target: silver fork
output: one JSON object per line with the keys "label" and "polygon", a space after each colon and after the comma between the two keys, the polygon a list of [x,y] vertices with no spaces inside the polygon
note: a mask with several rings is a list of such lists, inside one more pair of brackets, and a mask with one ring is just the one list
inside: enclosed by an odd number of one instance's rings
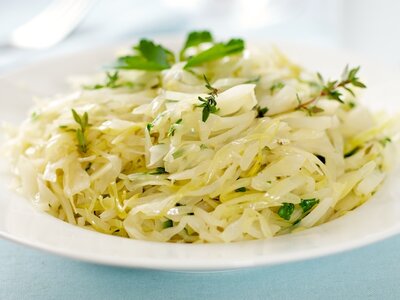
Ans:
{"label": "silver fork", "polygon": [[87,14],[96,1],[97,0],[54,0],[47,8],[32,19],[15,30],[11,35],[10,41],[11,45],[21,48],[37,49],[48,48],[57,44],[69,35],[79,24]]}

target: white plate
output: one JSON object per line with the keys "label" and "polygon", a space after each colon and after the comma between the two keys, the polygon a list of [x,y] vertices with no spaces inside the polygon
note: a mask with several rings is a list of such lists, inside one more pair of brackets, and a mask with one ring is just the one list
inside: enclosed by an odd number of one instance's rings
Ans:
{"label": "white plate", "polygon": [[[332,222],[301,232],[267,240],[227,244],[208,244],[202,245],[158,243],[133,240],[109,236],[75,227],[34,209],[29,202],[16,194],[8,187],[10,180],[5,164],[3,160],[0,166],[0,236],[14,241],[50,252],[80,260],[118,266],[187,271],[204,271],[221,270],[275,264],[311,258],[351,249],[383,239],[400,232],[400,190],[396,181],[400,174],[399,168],[392,172],[378,193],[369,201],[354,211]],[[52,59],[14,72],[0,79],[0,119],[15,123],[23,119],[32,103],[32,96],[44,96],[67,90],[65,80],[68,76],[96,71],[104,63],[112,60],[115,47],[106,49],[100,49]],[[368,103],[376,108],[383,107],[392,110],[400,110],[396,87],[400,81],[400,76],[397,72],[346,53],[324,49],[317,49],[296,45],[280,44],[281,48],[295,61],[311,69],[330,75],[339,74],[346,63],[354,65],[362,65],[361,75],[369,87],[364,97],[371,99]]]}

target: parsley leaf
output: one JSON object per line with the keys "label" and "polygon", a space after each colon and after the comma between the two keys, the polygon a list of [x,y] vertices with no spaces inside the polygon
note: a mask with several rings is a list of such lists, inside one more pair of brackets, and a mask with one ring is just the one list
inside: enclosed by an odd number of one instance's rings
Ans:
{"label": "parsley leaf", "polygon": [[195,47],[203,43],[209,42],[213,42],[213,38],[211,33],[208,31],[194,31],[189,33],[186,41],[184,46],[180,52],[180,59],[181,61],[185,59],[184,55],[186,50],[191,47]]}
{"label": "parsley leaf", "polygon": [[119,57],[117,61],[114,66],[114,68],[119,69],[131,69],[153,71],[158,71],[170,68],[175,61],[174,54],[170,51],[160,45],[156,45],[151,41],[144,39],[142,39],[137,46],[133,49],[137,51],[137,55]]}
{"label": "parsley leaf", "polygon": [[280,207],[278,211],[278,215],[282,218],[286,220],[289,220],[291,216],[294,211],[295,207],[293,203],[283,203],[281,207]]}
{"label": "parsley leaf", "polygon": [[241,187],[237,189],[236,188],[235,192],[246,192],[247,191],[246,187]]}
{"label": "parsley leaf", "polygon": [[208,49],[188,59],[188,60],[184,68],[185,69],[201,65],[205,63],[219,59],[224,57],[230,55],[236,54],[242,52],[245,48],[245,42],[241,39],[232,39],[226,43],[216,43],[215,45]]}

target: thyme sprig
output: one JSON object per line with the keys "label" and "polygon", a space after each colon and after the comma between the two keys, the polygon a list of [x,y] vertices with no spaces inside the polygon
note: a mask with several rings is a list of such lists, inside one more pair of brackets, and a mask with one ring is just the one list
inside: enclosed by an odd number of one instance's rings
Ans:
{"label": "thyme sprig", "polygon": [[357,67],[350,70],[347,65],[343,72],[342,76],[340,80],[329,81],[325,81],[321,74],[317,72],[317,76],[319,80],[320,92],[315,96],[308,100],[304,102],[299,101],[299,104],[296,108],[296,110],[305,108],[309,105],[313,103],[322,97],[325,97],[331,100],[337,101],[341,103],[344,103],[342,90],[345,90],[354,96],[354,91],[351,89],[355,87],[362,88],[366,88],[366,85],[360,81],[357,75],[361,67]]}
{"label": "thyme sprig", "polygon": [[72,114],[75,121],[77,123],[80,125],[80,128],[76,129],[76,135],[78,143],[78,148],[82,153],[86,153],[88,150],[88,144],[85,136],[86,130],[89,124],[88,122],[89,120],[88,114],[86,111],[81,117],[73,108],[72,110]]}
{"label": "thyme sprig", "polygon": [[216,99],[218,96],[218,89],[212,87],[209,81],[205,75],[203,75],[205,82],[206,82],[205,87],[210,91],[208,94],[209,96],[205,98],[199,96],[198,99],[201,102],[203,102],[195,107],[201,107],[203,108],[202,115],[202,122],[206,122],[209,117],[210,113],[215,113],[218,111]]}
{"label": "thyme sprig", "polygon": [[121,82],[118,71],[114,71],[116,72],[106,72],[106,80],[104,84],[97,84],[93,86],[84,86],[85,89],[90,90],[95,90],[104,88],[108,88],[113,89],[123,87],[132,87],[134,83],[130,82]]}

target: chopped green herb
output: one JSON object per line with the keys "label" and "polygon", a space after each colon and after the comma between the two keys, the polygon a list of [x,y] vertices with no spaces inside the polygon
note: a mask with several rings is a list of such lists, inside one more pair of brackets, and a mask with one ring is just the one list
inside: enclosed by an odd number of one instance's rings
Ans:
{"label": "chopped green herb", "polygon": [[180,157],[184,154],[184,149],[179,149],[173,153],[172,154],[173,158],[176,159]]}
{"label": "chopped green herb", "polygon": [[148,174],[153,175],[169,174],[168,173],[168,171],[167,173],[164,167],[158,167],[153,171],[148,173]]}
{"label": "chopped green herb", "polygon": [[146,128],[148,131],[149,133],[151,131],[154,126],[152,123],[148,123],[146,126]]}
{"label": "chopped green herb", "polygon": [[107,79],[106,86],[111,88],[116,87],[116,83],[119,78],[119,74],[118,71],[113,72],[115,73],[107,72],[106,73]]}
{"label": "chopped green herb", "polygon": [[297,219],[296,221],[294,221],[292,225],[294,226],[298,224],[298,222],[299,224],[302,219],[303,218],[301,218]]}
{"label": "chopped green herb", "polygon": [[88,165],[85,169],[86,172],[89,171],[92,166],[92,162],[88,162],[90,163]]}
{"label": "chopped green herb", "polygon": [[151,41],[144,39],[142,39],[137,46],[133,47],[137,51],[137,55],[119,57],[117,61],[113,67],[116,69],[131,69],[153,71],[159,71],[170,68],[172,63],[175,61],[174,54],[170,51],[160,45],[156,45]]}
{"label": "chopped green herb", "polygon": [[241,52],[245,49],[245,42],[241,39],[232,39],[226,43],[216,43],[215,45],[208,49],[188,59],[187,63],[183,68],[186,69],[202,65],[202,64],[222,58],[229,55],[237,54]]}
{"label": "chopped green herb", "polygon": [[311,210],[315,205],[319,203],[319,200],[315,198],[311,198],[313,199],[301,199],[300,207],[301,207],[304,213],[305,213]]}
{"label": "chopped green herb", "polygon": [[173,123],[170,127],[167,135],[168,137],[170,136],[174,136],[176,129],[177,126],[175,125],[178,125],[182,123],[182,119],[177,120],[174,124]]}
{"label": "chopped green herb", "polygon": [[112,88],[112,89],[121,87],[125,86],[126,87],[132,87],[134,83],[130,82],[123,82],[117,83],[118,80],[119,82],[119,75],[118,71],[113,72],[115,73],[107,72],[106,73],[107,79],[105,83],[106,84],[97,84],[93,86],[84,86],[85,89],[93,90],[105,88]]}
{"label": "chopped green herb", "polygon": [[59,128],[62,129],[66,129],[69,127],[66,125],[60,125]]}
{"label": "chopped green herb", "polygon": [[360,150],[360,147],[355,147],[355,148],[344,154],[344,158],[347,158],[353,155]]}
{"label": "chopped green herb", "polygon": [[281,82],[277,82],[273,84],[270,88],[270,92],[272,95],[278,90],[282,89],[285,85],[285,84]]}
{"label": "chopped green herb", "polygon": [[302,103],[302,99],[301,101],[300,97],[298,93],[296,93],[296,99],[298,103],[298,107],[301,107]]}
{"label": "chopped green herb", "polygon": [[236,188],[235,192],[246,192],[247,191],[246,187],[241,187],[237,189]]}
{"label": "chopped green herb", "polygon": [[211,33],[208,31],[194,31],[189,33],[187,39],[183,48],[180,53],[180,59],[182,62],[185,58],[184,54],[187,49],[191,47],[195,47],[203,43],[212,42],[213,42],[213,38]]}
{"label": "chopped green herb", "polygon": [[88,126],[88,114],[86,111],[81,117],[73,108],[72,110],[72,114],[75,121],[77,123],[80,125],[80,128],[76,129],[76,135],[78,143],[78,147],[81,152],[86,153],[88,150],[88,144],[85,137],[85,133]]}
{"label": "chopped green herb", "polygon": [[286,220],[289,220],[291,216],[294,211],[295,207],[293,203],[283,203],[281,207],[280,207],[278,211],[278,215],[282,218]]}
{"label": "chopped green herb", "polygon": [[173,227],[173,221],[169,219],[170,220],[168,220],[164,222],[163,222],[162,226],[164,230],[165,229],[168,228]]}
{"label": "chopped green herb", "polygon": [[200,147],[201,150],[208,149],[207,145],[203,144],[201,144]]}
{"label": "chopped green herb", "polygon": [[380,140],[379,141],[380,144],[385,147],[387,144],[391,142],[391,138],[390,137],[386,137]]}
{"label": "chopped green herb", "polygon": [[209,117],[210,113],[216,113],[218,110],[217,105],[216,98],[218,95],[218,91],[216,88],[212,87],[209,81],[205,75],[203,75],[206,83],[205,87],[211,91],[207,94],[210,96],[203,98],[199,96],[198,99],[203,104],[197,105],[197,107],[201,107],[203,108],[202,115],[202,122],[206,122]]}
{"label": "chopped green herb", "polygon": [[250,79],[242,83],[243,84],[256,84],[260,81],[261,77],[260,75],[252,79]]}
{"label": "chopped green herb", "polygon": [[357,105],[356,104],[354,101],[349,101],[348,103],[347,101],[347,104],[351,110],[353,108]]}
{"label": "chopped green herb", "polygon": [[316,106],[312,106],[308,108],[305,108],[309,114],[310,115],[317,113],[319,113],[325,111],[321,108]]}
{"label": "chopped green herb", "polygon": [[259,106],[256,107],[257,111],[257,115],[256,118],[263,118],[268,111],[269,110],[268,107],[264,107],[262,108]]}
{"label": "chopped green herb", "polygon": [[34,121],[36,121],[39,117],[40,115],[36,112],[32,112],[31,116],[31,120]]}

